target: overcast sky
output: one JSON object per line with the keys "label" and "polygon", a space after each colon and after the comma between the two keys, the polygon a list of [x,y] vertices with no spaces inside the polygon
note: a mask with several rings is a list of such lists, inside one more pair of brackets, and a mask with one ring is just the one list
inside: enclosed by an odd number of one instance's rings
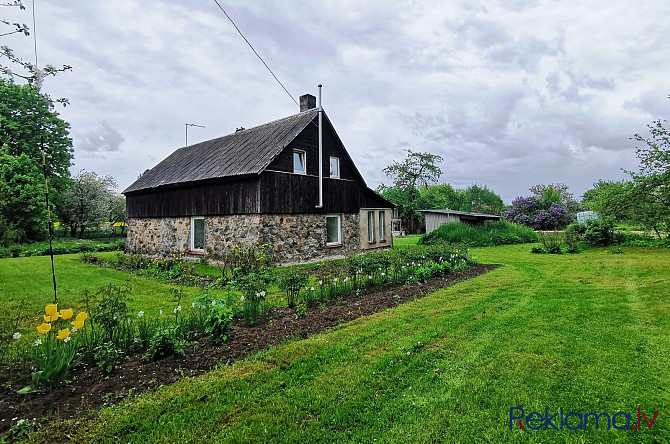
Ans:
{"label": "overcast sky", "polygon": [[[403,157],[405,148],[442,155],[442,180],[460,188],[475,183],[488,185],[508,203],[537,183],[565,182],[578,199],[598,179],[612,180],[627,177],[620,169],[637,170],[633,135],[655,119],[670,117],[670,48],[666,33],[670,4],[667,0],[555,1],[493,0],[445,1],[226,1],[218,0],[296,100],[303,93],[317,94],[317,84],[323,83],[323,107],[370,188],[388,181],[381,168]],[[189,129],[189,143],[196,143],[293,114],[299,111],[212,0],[185,1],[131,0],[99,1],[87,0],[55,1],[35,0],[39,64],[71,65],[74,70],[46,80],[42,89],[53,97],[68,97],[71,105],[57,110],[70,125],[75,151],[73,174],[82,169],[115,176],[122,191],[144,171],[184,144],[184,123],[196,123],[207,127]],[[33,59],[33,39],[13,34],[0,40],[25,59]],[[28,9],[22,12],[2,7],[2,17],[32,25],[30,1],[23,0]]]}

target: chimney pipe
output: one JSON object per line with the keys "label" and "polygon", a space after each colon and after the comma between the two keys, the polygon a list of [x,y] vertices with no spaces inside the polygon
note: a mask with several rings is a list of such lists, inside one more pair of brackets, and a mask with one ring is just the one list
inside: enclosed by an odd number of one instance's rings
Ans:
{"label": "chimney pipe", "polygon": [[322,116],[323,112],[322,107],[321,90],[322,86],[320,83],[318,86],[319,90],[318,97],[318,104],[317,108],[318,112],[318,140],[319,162],[319,202],[316,208],[323,208],[323,143],[322,120]]}

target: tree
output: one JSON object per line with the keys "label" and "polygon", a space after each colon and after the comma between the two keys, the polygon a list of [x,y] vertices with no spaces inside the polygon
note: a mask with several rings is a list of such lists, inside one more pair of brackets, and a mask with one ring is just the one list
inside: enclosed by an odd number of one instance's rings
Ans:
{"label": "tree", "polygon": [[0,194],[0,213],[5,222],[3,232],[9,233],[5,230],[16,230],[16,241],[39,240],[47,227],[45,214],[44,193],[44,181],[42,165],[42,147],[46,157],[46,171],[49,182],[50,198],[54,201],[60,201],[60,196],[71,185],[69,170],[73,156],[72,142],[68,135],[69,125],[58,117],[58,113],[53,110],[53,103],[28,85],[17,85],[5,80],[0,79],[0,145],[4,159],[3,164],[3,173],[0,177],[0,189],[7,190]]}
{"label": "tree", "polygon": [[582,210],[582,208],[579,202],[574,198],[573,194],[568,191],[569,187],[565,184],[561,183],[555,183],[547,185],[541,184],[532,186],[530,190],[536,198],[543,202],[543,206],[548,208],[552,202],[556,203],[565,207],[571,215]]}
{"label": "tree", "polygon": [[47,226],[46,206],[44,196],[44,184],[37,166],[26,154],[15,156],[10,155],[6,146],[1,146],[0,151],[0,243],[5,245],[22,242],[28,239],[35,240],[41,238]]}
{"label": "tree", "polygon": [[428,187],[428,183],[436,183],[443,171],[436,165],[443,160],[441,156],[428,153],[413,152],[407,148],[407,156],[400,162],[395,161],[390,165],[383,169],[384,173],[393,179],[393,184],[390,188],[381,184],[377,192],[401,207],[401,216],[404,224],[408,231],[417,232],[420,226],[417,211],[417,200],[420,194],[419,186]]}
{"label": "tree", "polygon": [[[60,69],[51,65],[47,65],[41,68],[17,56],[10,47],[3,45],[0,48],[0,59],[5,58],[13,65],[13,69],[8,65],[0,64],[0,76],[4,76],[6,80],[13,81],[17,77],[24,80],[37,91],[39,92],[44,78],[67,70],[71,70],[71,66],[63,65]],[[0,36],[5,36],[18,33],[26,36],[30,36],[30,28],[24,23],[16,22],[12,23],[4,19],[0,19],[0,24],[5,27],[0,29]],[[8,3],[0,4],[0,6],[11,7],[16,7],[23,11],[25,8],[21,0],[13,0]],[[65,98],[60,98],[55,101],[61,103],[65,106],[70,102]],[[10,27],[8,31],[6,27]],[[47,95],[44,96],[49,99]]]}
{"label": "tree", "polygon": [[658,120],[647,126],[652,136],[646,138],[637,133],[633,139],[644,144],[641,148],[637,147],[637,156],[640,161],[640,166],[637,173],[628,172],[634,180],[633,203],[635,210],[635,219],[649,229],[653,230],[660,239],[662,232],[670,233],[670,131],[663,126],[664,120]]}
{"label": "tree", "polygon": [[595,184],[593,188],[585,192],[582,201],[583,206],[597,213],[603,218],[618,222],[627,222],[631,221],[635,218],[632,203],[634,191],[634,185],[633,181],[622,181],[618,182],[601,180]]}
{"label": "tree", "polygon": [[121,195],[110,195],[109,198],[108,210],[109,218],[108,220],[113,230],[114,234],[116,233],[116,229],[115,224],[120,223],[121,231],[122,236],[125,228],[124,224],[126,221],[126,204],[125,197]]}
{"label": "tree", "polygon": [[465,189],[464,196],[460,209],[461,211],[476,212],[500,215],[505,207],[504,203],[501,197],[491,190],[486,185],[482,186],[474,184]]}
{"label": "tree", "polygon": [[430,185],[420,190],[420,194],[417,205],[420,209],[448,209],[457,210],[462,207],[465,195],[464,190],[460,190],[454,189],[452,185],[445,183],[444,184]]}
{"label": "tree", "polygon": [[70,177],[68,169],[71,165],[73,157],[72,141],[69,135],[69,124],[60,118],[51,100],[29,85],[18,85],[6,80],[0,79],[0,145],[7,146],[9,154],[16,156],[24,154],[41,166],[42,160],[42,148],[46,155],[47,173],[53,186],[57,188]]}
{"label": "tree", "polygon": [[79,237],[82,237],[87,226],[96,226],[110,219],[112,200],[114,196],[113,190],[117,187],[113,176],[99,176],[94,172],[88,172],[82,169],[74,178],[74,186],[64,193],[63,205],[59,207],[59,216],[65,225],[70,228],[72,237],[79,230]]}

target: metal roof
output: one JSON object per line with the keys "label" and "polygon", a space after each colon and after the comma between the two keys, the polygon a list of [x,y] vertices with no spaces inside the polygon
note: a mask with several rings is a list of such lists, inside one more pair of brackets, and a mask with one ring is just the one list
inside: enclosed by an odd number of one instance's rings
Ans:
{"label": "metal roof", "polygon": [[444,209],[446,210],[431,209],[426,210],[418,210],[421,212],[428,213],[451,214],[466,216],[475,217],[501,218],[502,216],[480,213],[468,212],[452,210]]}
{"label": "metal roof", "polygon": [[131,192],[174,184],[204,180],[261,173],[281,152],[319,114],[316,108],[301,113],[252,128],[236,132],[225,136],[178,149],[138,179],[122,192],[125,194]]}

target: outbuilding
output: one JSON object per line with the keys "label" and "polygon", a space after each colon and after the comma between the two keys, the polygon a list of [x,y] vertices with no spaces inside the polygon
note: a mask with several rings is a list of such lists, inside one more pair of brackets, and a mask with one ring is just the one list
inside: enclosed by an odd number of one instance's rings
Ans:
{"label": "outbuilding", "polygon": [[419,210],[425,215],[426,233],[430,232],[444,224],[452,222],[459,222],[474,225],[481,225],[486,221],[496,221],[501,219],[503,217],[496,215],[459,211],[446,209],[444,210]]}

